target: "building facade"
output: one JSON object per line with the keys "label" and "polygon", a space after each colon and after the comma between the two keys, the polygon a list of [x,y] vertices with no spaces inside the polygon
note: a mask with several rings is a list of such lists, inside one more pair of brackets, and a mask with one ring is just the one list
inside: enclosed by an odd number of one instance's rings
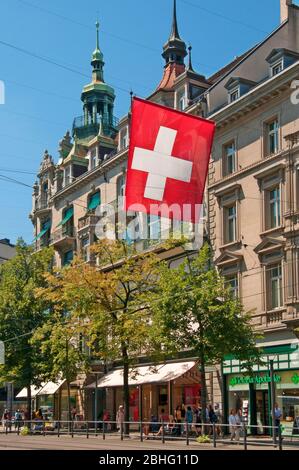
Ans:
{"label": "building facade", "polygon": [[[270,421],[269,359],[274,361],[277,400],[282,409],[285,422],[294,422],[299,415],[299,347],[295,330],[299,322],[299,273],[298,269],[299,209],[299,106],[296,102],[296,81],[299,71],[299,8],[289,0],[280,0],[281,24],[261,42],[209,78],[194,71],[191,53],[179,35],[175,1],[170,37],[163,47],[164,70],[161,81],[148,100],[215,121],[217,126],[206,192],[206,208],[207,234],[214,252],[214,261],[236,296],[240,297],[246,311],[252,312],[252,324],[263,335],[258,344],[264,351],[264,366],[254,365],[256,377],[249,377],[235,358],[227,357],[220,368],[211,368],[207,382],[210,403],[220,402],[222,392],[224,416],[230,408],[241,408],[245,418],[263,434]],[[72,136],[68,131],[59,143],[59,159],[57,163],[45,152],[34,189],[31,218],[34,225],[36,250],[49,245],[55,248],[55,263],[60,266],[70,263],[75,253],[80,253],[87,262],[94,262],[88,248],[97,240],[95,226],[99,219],[96,209],[103,204],[117,205],[124,192],[129,136],[130,113],[118,121],[113,114],[115,91],[104,82],[104,59],[100,49],[97,26],[96,48],[92,56],[92,81],[82,90],[83,116],[74,120]],[[200,386],[193,358],[184,358],[180,361],[190,364],[182,375],[169,382],[164,380],[162,370],[158,384],[146,373],[147,382],[132,382],[131,417],[157,415],[163,406],[171,413],[175,407],[183,402],[196,405],[200,394]],[[121,399],[118,372],[116,368],[96,382],[100,390],[97,410],[106,405],[112,417]],[[85,380],[84,405],[95,402],[94,375]],[[161,219],[147,218],[147,234],[161,234]],[[182,254],[176,251],[168,253],[170,265],[178,262]],[[141,250],[148,247],[145,240],[139,240]],[[181,369],[177,361],[172,366],[173,371]],[[87,416],[92,418],[92,406],[88,406]],[[100,370],[95,366],[95,375]]]}
{"label": "building facade", "polygon": [[201,101],[190,107],[189,112],[201,113],[216,123],[217,127],[207,188],[209,237],[215,256],[215,263],[236,295],[240,297],[246,311],[251,311],[253,325],[264,336],[258,343],[263,348],[264,366],[253,366],[257,377],[251,378],[242,369],[242,365],[233,358],[226,358],[223,364],[224,388],[224,402],[226,413],[232,408],[242,409],[245,416],[251,424],[257,425],[257,432],[263,434],[271,423],[269,360],[274,360],[276,391],[276,399],[283,412],[283,422],[295,423],[299,416],[299,345],[295,330],[299,323],[298,256],[299,227],[298,223],[299,165],[299,108],[294,96],[299,70],[299,8],[290,1],[281,0],[281,24],[264,40],[232,63],[221,76],[217,75],[212,79],[213,83]]}
{"label": "building facade", "polygon": [[1,239],[0,242],[0,264],[4,263],[4,262],[9,260],[13,258],[14,257],[16,252],[15,247],[13,244],[11,244],[9,239]]}

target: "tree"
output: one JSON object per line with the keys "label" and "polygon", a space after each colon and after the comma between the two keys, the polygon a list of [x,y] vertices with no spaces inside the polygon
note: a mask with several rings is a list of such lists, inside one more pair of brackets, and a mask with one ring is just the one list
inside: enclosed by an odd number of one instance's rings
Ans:
{"label": "tree", "polygon": [[31,385],[39,386],[44,379],[48,366],[48,358],[41,353],[39,346],[31,343],[34,331],[46,321],[50,314],[49,303],[44,299],[37,296],[35,292],[36,288],[45,286],[44,272],[51,270],[53,253],[50,248],[34,254],[32,247],[26,245],[23,241],[19,239],[16,249],[16,256],[11,260],[3,264],[0,269],[0,337],[5,343],[5,365],[0,366],[0,379],[4,381],[13,382],[18,386],[27,388],[27,409],[31,417]]}
{"label": "tree", "polygon": [[214,267],[210,267],[210,251],[208,245],[204,245],[197,257],[187,256],[186,261],[174,269],[168,269],[165,265],[161,267],[161,275],[158,282],[158,294],[152,302],[153,322],[156,334],[160,336],[164,351],[174,354],[183,349],[192,350],[198,356],[200,367],[201,393],[202,423],[206,423],[206,405],[207,405],[205,368],[207,364],[220,364],[226,354],[231,354],[245,363],[243,367],[250,367],[250,361],[258,361],[259,354],[256,344],[257,336],[250,325],[250,313],[245,313],[240,301],[232,296],[230,289],[225,286],[225,282]]}
{"label": "tree", "polygon": [[[118,361],[123,367],[123,395],[125,422],[129,422],[129,370],[136,365],[141,355],[154,355],[159,348],[154,336],[150,334],[151,330],[149,314],[148,293],[155,289],[159,268],[161,262],[158,256],[152,252],[142,253],[137,253],[134,248],[121,241],[102,240],[92,248],[98,262],[96,267],[87,264],[77,258],[70,267],[61,271],[58,277],[51,275],[47,275],[47,287],[40,290],[40,295],[51,301],[57,311],[57,304],[64,308],[69,314],[72,324],[78,325],[78,330],[85,336],[94,355],[98,355],[102,360],[111,363]],[[126,425],[125,432],[129,431]]]}

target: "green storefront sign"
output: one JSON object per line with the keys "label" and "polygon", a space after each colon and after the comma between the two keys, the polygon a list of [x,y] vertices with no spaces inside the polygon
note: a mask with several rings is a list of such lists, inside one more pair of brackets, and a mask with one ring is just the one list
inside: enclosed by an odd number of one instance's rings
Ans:
{"label": "green storefront sign", "polygon": [[[231,378],[229,383],[232,387],[237,385],[250,384],[260,384],[271,383],[271,379],[270,375],[256,375],[254,376],[239,376]],[[277,374],[274,374],[273,378],[275,383],[277,383],[281,382],[281,376]]]}

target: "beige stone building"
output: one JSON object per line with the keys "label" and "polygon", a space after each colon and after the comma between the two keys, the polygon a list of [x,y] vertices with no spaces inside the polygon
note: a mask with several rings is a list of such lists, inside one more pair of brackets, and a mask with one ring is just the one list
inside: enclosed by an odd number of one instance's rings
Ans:
{"label": "beige stone building", "polygon": [[293,422],[299,415],[299,356],[298,339],[294,332],[299,323],[299,265],[298,260],[299,212],[299,106],[295,98],[299,69],[299,7],[286,0],[281,0],[281,23],[276,30],[229,66],[201,98],[199,102],[189,108],[190,112],[200,113],[216,122],[217,127],[207,188],[208,222],[209,237],[215,254],[215,263],[233,290],[241,299],[246,311],[251,311],[253,325],[265,336],[258,342],[264,350],[265,366],[253,366],[257,377],[249,378],[235,359],[229,358],[223,363],[224,383],[224,405],[227,412],[229,408],[242,408],[244,416],[253,424],[257,425],[257,432],[261,434],[267,431],[266,426],[270,424],[270,391],[269,360],[273,358],[276,384],[276,398],[282,410],[284,421]]}

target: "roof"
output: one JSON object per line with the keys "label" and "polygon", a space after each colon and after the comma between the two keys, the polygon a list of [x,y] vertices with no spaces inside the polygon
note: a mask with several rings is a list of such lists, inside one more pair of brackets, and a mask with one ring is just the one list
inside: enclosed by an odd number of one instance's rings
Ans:
{"label": "roof", "polygon": [[215,83],[223,76],[225,75],[242,61],[256,46],[254,46],[240,56],[236,57],[233,61],[229,63],[215,73],[207,79],[208,82]]}
{"label": "roof", "polygon": [[161,81],[158,86],[156,91],[161,90],[172,90],[174,86],[176,78],[185,72],[185,65],[181,65],[173,63],[169,64],[165,67],[163,77]]}

